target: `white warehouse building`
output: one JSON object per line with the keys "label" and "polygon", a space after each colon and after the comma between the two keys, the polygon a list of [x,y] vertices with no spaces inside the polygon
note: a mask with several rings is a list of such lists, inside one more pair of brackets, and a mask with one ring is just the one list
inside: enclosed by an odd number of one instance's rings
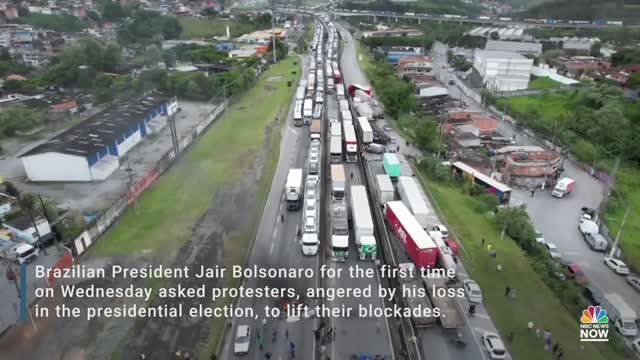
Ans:
{"label": "white warehouse building", "polygon": [[177,98],[153,92],[139,97],[122,102],[66,130],[43,143],[20,155],[24,169],[29,180],[37,182],[85,182],[106,180],[120,165],[120,158],[149,134],[160,131],[167,123],[167,117],[175,113],[178,107]]}
{"label": "white warehouse building", "polygon": [[482,79],[483,85],[488,89],[494,91],[511,91],[524,89],[528,88],[529,81],[533,64],[533,59],[528,59],[514,52],[487,50],[476,50],[474,54],[474,60],[473,67],[478,73]]}

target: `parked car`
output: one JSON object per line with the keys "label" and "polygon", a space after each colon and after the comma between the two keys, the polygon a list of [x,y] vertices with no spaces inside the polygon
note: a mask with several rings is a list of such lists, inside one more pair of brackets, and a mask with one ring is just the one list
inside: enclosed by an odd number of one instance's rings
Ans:
{"label": "parked car", "polygon": [[448,238],[448,232],[447,228],[443,225],[439,224],[435,224],[432,228],[433,231],[438,231],[442,234],[443,240]]}
{"label": "parked car", "polygon": [[315,233],[316,231],[316,219],[315,215],[309,215],[305,217],[304,230],[304,232],[308,232]]}
{"label": "parked car", "polygon": [[572,279],[578,283],[580,284],[584,284],[588,283],[588,280],[585,275],[579,264],[570,264],[565,266],[565,272],[568,278]]}
{"label": "parked car", "polygon": [[250,326],[246,325],[239,325],[237,329],[236,336],[234,344],[234,354],[248,354],[250,347],[251,333]]}
{"label": "parked car", "polygon": [[387,132],[392,131],[392,128],[388,125],[384,125],[383,128],[383,130]]}
{"label": "parked car", "polygon": [[632,276],[627,276],[626,280],[635,290],[640,291],[640,278],[639,278]]}
{"label": "parked car", "polygon": [[543,245],[547,250],[549,254],[549,256],[553,259],[559,259],[562,257],[556,245],[552,243],[548,242],[544,242]]}
{"label": "parked car", "polygon": [[598,288],[593,285],[589,284],[587,285],[586,285],[583,291],[583,295],[589,304],[596,306],[600,304],[603,298],[603,292]]}
{"label": "parked car", "polygon": [[482,336],[483,343],[491,359],[506,359],[506,349],[503,342],[497,334],[490,332],[485,332]]}
{"label": "parked car", "polygon": [[481,290],[479,286],[474,280],[468,279],[463,281],[463,285],[469,302],[476,303],[481,303],[483,300],[482,294]]}
{"label": "parked car", "polygon": [[605,257],[603,261],[604,261],[605,265],[606,265],[618,274],[623,275],[628,275],[630,271],[629,270],[629,269],[624,262],[618,259],[611,257]]}

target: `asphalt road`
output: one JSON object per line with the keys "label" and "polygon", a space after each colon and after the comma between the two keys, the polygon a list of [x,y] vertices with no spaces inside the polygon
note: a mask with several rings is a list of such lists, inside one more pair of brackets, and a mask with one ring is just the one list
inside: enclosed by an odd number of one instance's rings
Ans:
{"label": "asphalt road", "polygon": [[[292,99],[287,116],[281,143],[281,153],[259,226],[255,242],[250,255],[249,265],[256,265],[264,267],[309,268],[317,269],[319,257],[306,257],[302,255],[301,246],[297,239],[297,230],[301,223],[302,211],[290,212],[286,211],[286,201],[284,197],[284,186],[289,168],[304,168],[309,140],[309,127],[293,127],[293,104],[296,99]],[[232,330],[228,332],[223,351],[224,359],[264,359],[264,353],[269,352],[273,355],[272,359],[288,358],[289,341],[295,342],[296,354],[301,354],[303,358],[310,359],[315,347],[313,333],[315,317],[296,321],[290,319],[268,319],[266,326],[262,324],[262,309],[266,306],[275,306],[274,300],[263,298],[240,298],[236,307],[253,308],[261,316],[257,318],[233,318]],[[317,284],[317,278],[294,281],[273,279],[268,281],[248,279],[244,285],[247,289],[267,285],[274,287],[294,287],[300,292]],[[249,324],[252,328],[251,349],[249,355],[235,356],[233,347],[237,326]],[[264,339],[264,351],[260,351],[257,344],[258,331]],[[308,72],[308,56],[302,59],[304,79]],[[274,329],[277,333],[276,342],[272,341]],[[279,221],[282,213],[284,217],[284,222]],[[288,330],[288,340],[283,336]]]}
{"label": "asphalt road", "polygon": [[[601,183],[586,172],[569,161],[565,161],[563,177],[570,177],[577,181],[576,189],[569,195],[563,198],[552,197],[549,191],[537,192],[532,198],[529,190],[512,189],[512,202],[526,204],[528,212],[538,230],[541,231],[546,240],[555,243],[565,258],[580,265],[591,283],[598,287],[605,293],[618,293],[640,314],[640,296],[637,291],[628,285],[624,277],[616,274],[603,264],[604,253],[592,251],[583,239],[578,229],[578,220],[581,214],[581,207],[586,206],[596,208],[602,200],[605,189]],[[509,121],[499,121],[499,132],[508,137],[515,135],[518,145],[540,145],[533,139],[515,129]],[[448,72],[442,69],[442,65],[446,65],[446,46],[435,47],[440,49],[433,55],[434,65],[442,79],[447,79]],[[458,87],[447,85],[451,97],[461,99],[472,109],[481,109],[480,104],[461,94]]]}
{"label": "asphalt road", "polygon": [[[392,349],[387,318],[360,317],[355,313],[349,317],[333,317],[329,319],[328,327],[335,327],[336,336],[335,341],[328,343],[327,354],[333,359],[347,359],[352,355],[363,352],[372,354],[391,355]],[[354,231],[351,227],[349,237],[349,258],[343,262],[328,261],[327,266],[336,269],[342,269],[344,274],[348,274],[348,268],[357,266],[364,269],[375,269],[375,261],[364,261],[358,260],[358,251],[355,245]],[[363,289],[370,286],[375,292],[380,283],[379,278],[353,278],[348,276],[327,280],[327,288],[340,288]],[[337,308],[344,307],[357,310],[360,305],[364,306],[383,307],[382,300],[375,295],[370,298],[338,298],[328,304],[332,307]],[[353,185],[365,185],[358,163],[344,163],[348,190]],[[338,118],[339,105],[335,94],[327,96],[326,104],[327,118]],[[326,243],[327,259],[330,259],[330,236],[328,232]],[[328,214],[330,215],[330,209],[326,209]],[[327,193],[328,199],[332,196]],[[347,195],[347,202],[349,205],[349,199]]]}
{"label": "asphalt road", "polygon": [[[421,350],[422,359],[463,360],[474,360],[487,359],[487,354],[481,346],[480,335],[486,331],[497,332],[483,305],[479,305],[474,318],[468,318],[465,311],[462,311],[466,326],[460,330],[467,346],[462,348],[450,341],[452,334],[445,332],[439,325],[425,329],[419,329],[416,334]],[[367,86],[371,85],[361,69],[356,53],[355,45],[351,34],[341,26],[337,24],[337,28],[340,32],[344,40],[344,48],[341,61],[342,71],[346,84],[358,83]],[[405,155],[417,156],[420,152],[412,146],[407,145],[397,133],[392,131],[387,134],[395,139],[395,143],[389,146],[398,146],[400,150],[399,157],[401,161],[403,175],[410,176],[411,171],[405,159]],[[382,166],[382,159],[380,155],[366,154],[366,160],[374,175],[384,173]],[[400,262],[405,262],[409,261],[392,232],[388,231],[394,251]],[[469,277],[461,264],[459,264],[458,275],[461,280]],[[431,208],[431,223],[440,223],[432,208],[431,204],[427,201],[427,205]],[[459,299],[458,305],[460,309],[468,309],[469,303],[464,299]],[[386,120],[378,120],[377,124],[381,128],[386,124]]]}

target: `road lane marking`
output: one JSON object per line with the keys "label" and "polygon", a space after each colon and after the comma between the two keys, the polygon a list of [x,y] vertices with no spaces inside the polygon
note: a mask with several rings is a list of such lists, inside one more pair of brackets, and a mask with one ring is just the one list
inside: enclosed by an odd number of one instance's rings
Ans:
{"label": "road lane marking", "polygon": [[270,248],[270,254],[272,254],[274,249],[275,242],[272,241]]}

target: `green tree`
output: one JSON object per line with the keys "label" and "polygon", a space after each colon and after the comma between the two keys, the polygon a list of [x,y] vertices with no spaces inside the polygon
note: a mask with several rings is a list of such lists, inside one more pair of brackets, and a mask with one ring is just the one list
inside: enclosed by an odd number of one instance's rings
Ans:
{"label": "green tree", "polygon": [[162,53],[158,46],[154,45],[150,45],[145,49],[144,56],[144,60],[145,64],[153,67],[157,67],[158,63],[162,60]]}
{"label": "green tree", "polygon": [[601,56],[601,52],[600,52],[602,45],[600,42],[594,42],[596,43],[592,44],[590,51],[590,55],[594,57],[599,57]]}
{"label": "green tree", "polygon": [[116,21],[120,19],[124,18],[128,16],[128,12],[126,8],[121,5],[120,3],[112,1],[107,1],[104,5],[102,15],[103,19],[107,21]]}
{"label": "green tree", "polygon": [[106,72],[112,72],[110,73],[118,72],[121,68],[123,64],[122,51],[119,45],[114,43],[109,43],[105,48],[103,52],[103,66],[102,70]]}
{"label": "green tree", "polygon": [[634,89],[640,89],[640,72],[635,72],[630,75],[627,81],[627,86]]}
{"label": "green tree", "polygon": [[43,114],[27,107],[25,104],[16,104],[8,107],[1,112],[0,113],[0,130],[2,135],[9,136],[13,136],[18,131],[24,131],[29,130],[41,124],[43,120]]}
{"label": "green tree", "polygon": [[419,148],[425,151],[432,152],[436,152],[438,147],[438,138],[439,134],[437,122],[433,121],[427,120],[419,121],[414,131],[415,137],[415,141]]}

